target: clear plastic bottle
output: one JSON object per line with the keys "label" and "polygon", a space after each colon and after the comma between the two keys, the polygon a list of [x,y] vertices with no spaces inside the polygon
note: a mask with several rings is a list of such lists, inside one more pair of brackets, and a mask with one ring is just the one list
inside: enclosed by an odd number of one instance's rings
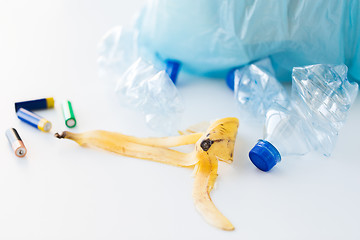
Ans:
{"label": "clear plastic bottle", "polygon": [[176,129],[183,107],[182,100],[175,86],[181,62],[171,59],[162,60],[154,53],[147,51],[147,49],[138,44],[138,37],[139,33],[138,29],[134,28],[115,27],[108,32],[103,38],[99,44],[99,56],[98,60],[99,74],[101,78],[108,81],[111,89],[115,89],[117,95],[120,100],[120,103],[128,107],[142,112],[146,122],[150,128],[165,133],[171,133]]}
{"label": "clear plastic bottle", "polygon": [[291,108],[285,108],[275,103],[270,107],[266,114],[266,118],[264,130],[264,138],[257,143],[252,149],[249,154],[251,161],[260,169],[264,171],[269,171],[280,161],[283,156],[290,155],[302,155],[313,150],[319,152],[329,157],[336,143],[338,133],[345,122],[348,114],[349,109],[356,97],[358,90],[358,85],[355,83],[350,83],[347,78],[347,67],[344,65],[333,65],[319,64],[303,67],[298,67],[293,69],[292,79],[293,79],[292,85]]}
{"label": "clear plastic bottle", "polygon": [[240,114],[241,119],[247,121],[263,123],[266,113],[272,104],[275,103],[286,108],[289,106],[289,98],[283,86],[279,83],[275,77],[275,73],[269,58],[265,58],[246,66],[237,68],[229,72],[226,79],[228,86],[234,91],[234,95]]}
{"label": "clear plastic bottle", "polygon": [[165,71],[157,69],[150,63],[140,58],[134,62],[124,74],[119,79],[115,91],[121,103],[128,107],[140,110],[145,116],[145,120],[150,128],[161,131],[164,133],[172,133],[177,127],[181,114],[183,111],[183,101],[173,82]]}

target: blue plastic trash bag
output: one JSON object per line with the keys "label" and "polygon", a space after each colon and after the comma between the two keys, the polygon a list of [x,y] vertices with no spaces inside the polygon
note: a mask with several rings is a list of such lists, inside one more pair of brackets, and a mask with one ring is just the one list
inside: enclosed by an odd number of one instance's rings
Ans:
{"label": "blue plastic trash bag", "polygon": [[214,77],[224,77],[229,70],[262,58],[270,56],[275,70],[277,79],[291,81],[291,71],[293,67],[320,63],[327,64],[346,64],[349,68],[349,77],[360,81],[360,1],[356,0],[331,1],[327,0],[304,0],[300,1],[290,0],[256,0],[252,1],[222,0],[199,0],[195,1],[189,0],[174,1],[170,0],[150,0],[140,15],[136,25],[139,30],[138,44],[163,59],[176,59],[183,63],[182,69],[191,73]]}

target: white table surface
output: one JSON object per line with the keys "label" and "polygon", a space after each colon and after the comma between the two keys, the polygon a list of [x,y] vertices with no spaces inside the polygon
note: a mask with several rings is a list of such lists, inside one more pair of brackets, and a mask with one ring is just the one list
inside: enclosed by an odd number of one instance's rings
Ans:
{"label": "white table surface", "polygon": [[[0,167],[0,239],[219,239],[348,239],[360,239],[360,160],[359,156],[360,116],[360,101],[359,96],[340,135],[332,157],[326,158],[313,153],[301,158],[286,158],[268,174],[257,170],[248,159],[248,151],[262,135],[262,128],[241,123],[238,134],[234,162],[231,166],[220,162],[217,184],[211,195],[215,204],[234,225],[236,229],[232,232],[225,232],[208,225],[196,211],[191,196],[193,179],[191,170],[121,156],[97,150],[82,148],[73,142],[55,139],[52,134],[65,129],[59,103],[67,98],[72,101],[78,124],[74,131],[78,132],[96,129],[103,129],[143,137],[157,135],[146,127],[140,113],[122,108],[114,95],[97,77],[96,50],[98,41],[107,30],[116,25],[128,23],[143,1],[2,1],[0,3],[0,104],[1,108]],[[185,101],[185,110],[181,124],[182,128],[201,121],[230,116],[238,116],[236,105],[224,81],[198,78],[181,74],[179,80],[179,90]],[[52,96],[56,99],[55,109],[38,112],[53,122],[53,132],[48,134],[40,132],[17,119],[14,110],[14,101],[45,97]],[[19,132],[28,150],[27,158],[21,159],[15,157],[4,134],[6,129],[14,126]]]}

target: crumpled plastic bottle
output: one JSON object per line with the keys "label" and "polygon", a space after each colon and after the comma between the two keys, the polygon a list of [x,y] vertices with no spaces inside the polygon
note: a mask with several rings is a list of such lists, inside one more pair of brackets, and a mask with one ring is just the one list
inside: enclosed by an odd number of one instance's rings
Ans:
{"label": "crumpled plastic bottle", "polygon": [[227,76],[226,81],[228,85],[234,92],[235,100],[238,106],[240,118],[248,122],[253,122],[262,123],[265,119],[265,115],[272,104],[275,103],[285,108],[289,107],[289,98],[283,86],[279,83],[275,77],[275,73],[269,58],[265,58],[249,65],[231,70]]}
{"label": "crumpled plastic bottle", "polygon": [[146,122],[153,129],[160,130],[165,133],[169,133],[172,132],[179,122],[183,108],[182,99],[174,84],[171,80],[169,76],[164,70],[160,71],[151,64],[139,57],[127,70],[120,78],[116,87],[116,92],[119,97],[120,101],[128,106],[134,107],[144,113]]}
{"label": "crumpled plastic bottle", "polygon": [[139,45],[137,40],[138,36],[138,30],[134,28],[115,27],[106,34],[101,41],[98,48],[99,52],[98,62],[100,78],[107,80],[111,87],[115,90],[121,104],[128,107],[142,112],[149,127],[163,133],[171,133],[176,129],[183,109],[183,103],[180,95],[174,84],[176,80],[180,63],[172,59],[163,61],[156,57],[156,55]]}
{"label": "crumpled plastic bottle", "polygon": [[310,151],[318,151],[326,156],[330,156],[336,142],[339,131],[345,122],[350,108],[356,97],[358,90],[358,84],[349,82],[347,78],[347,67],[344,65],[335,65],[320,64],[303,67],[297,67],[293,69],[292,80],[292,85],[291,108],[285,108],[275,103],[269,109],[266,114],[266,119],[264,133],[264,138],[257,143],[252,149],[249,154],[251,161],[260,169],[264,171],[269,171],[280,161],[283,156],[290,155],[303,155]]}

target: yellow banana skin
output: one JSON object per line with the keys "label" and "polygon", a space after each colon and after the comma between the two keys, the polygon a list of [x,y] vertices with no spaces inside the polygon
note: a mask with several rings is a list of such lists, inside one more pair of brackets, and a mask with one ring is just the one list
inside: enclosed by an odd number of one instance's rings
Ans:
{"label": "yellow banana skin", "polygon": [[[80,133],[74,133],[66,131],[61,134],[55,133],[56,138],[63,138],[72,140],[83,146],[93,147],[102,149],[129,157],[140,158],[182,167],[195,167],[194,172],[194,179],[193,196],[195,207],[208,223],[223,230],[234,231],[234,227],[231,223],[215,206],[210,197],[210,193],[214,186],[217,177],[218,161],[219,160],[229,163],[233,162],[233,154],[235,141],[239,122],[237,118],[224,118],[214,122],[210,125],[205,133],[198,133],[191,131],[186,131],[188,134],[178,136],[161,138],[138,138],[117,133],[99,130]],[[193,152],[189,153],[185,153],[168,148],[188,144],[195,144],[195,148]]]}
{"label": "yellow banana skin", "polygon": [[185,153],[166,148],[164,147],[170,147],[184,145],[194,143],[203,135],[198,133],[194,134],[172,137],[168,137],[169,141],[167,143],[166,138],[138,138],[124,135],[119,133],[115,133],[101,130],[92,131],[81,133],[76,133],[65,131],[61,134],[55,133],[56,138],[63,138],[73,140],[82,146],[93,147],[102,149],[129,157],[144,159],[182,167],[186,167],[193,166],[197,160],[193,157],[193,153]]}
{"label": "yellow banana skin", "polygon": [[210,192],[213,188],[217,177],[218,161],[220,158],[224,161],[230,163],[233,161],[233,153],[236,136],[239,123],[237,118],[227,118],[225,119],[221,119],[215,122],[209,127],[207,131],[197,142],[195,147],[197,162],[193,192],[194,205],[207,222],[221,229],[229,231],[234,230],[234,227],[231,223],[215,206],[210,197]]}

